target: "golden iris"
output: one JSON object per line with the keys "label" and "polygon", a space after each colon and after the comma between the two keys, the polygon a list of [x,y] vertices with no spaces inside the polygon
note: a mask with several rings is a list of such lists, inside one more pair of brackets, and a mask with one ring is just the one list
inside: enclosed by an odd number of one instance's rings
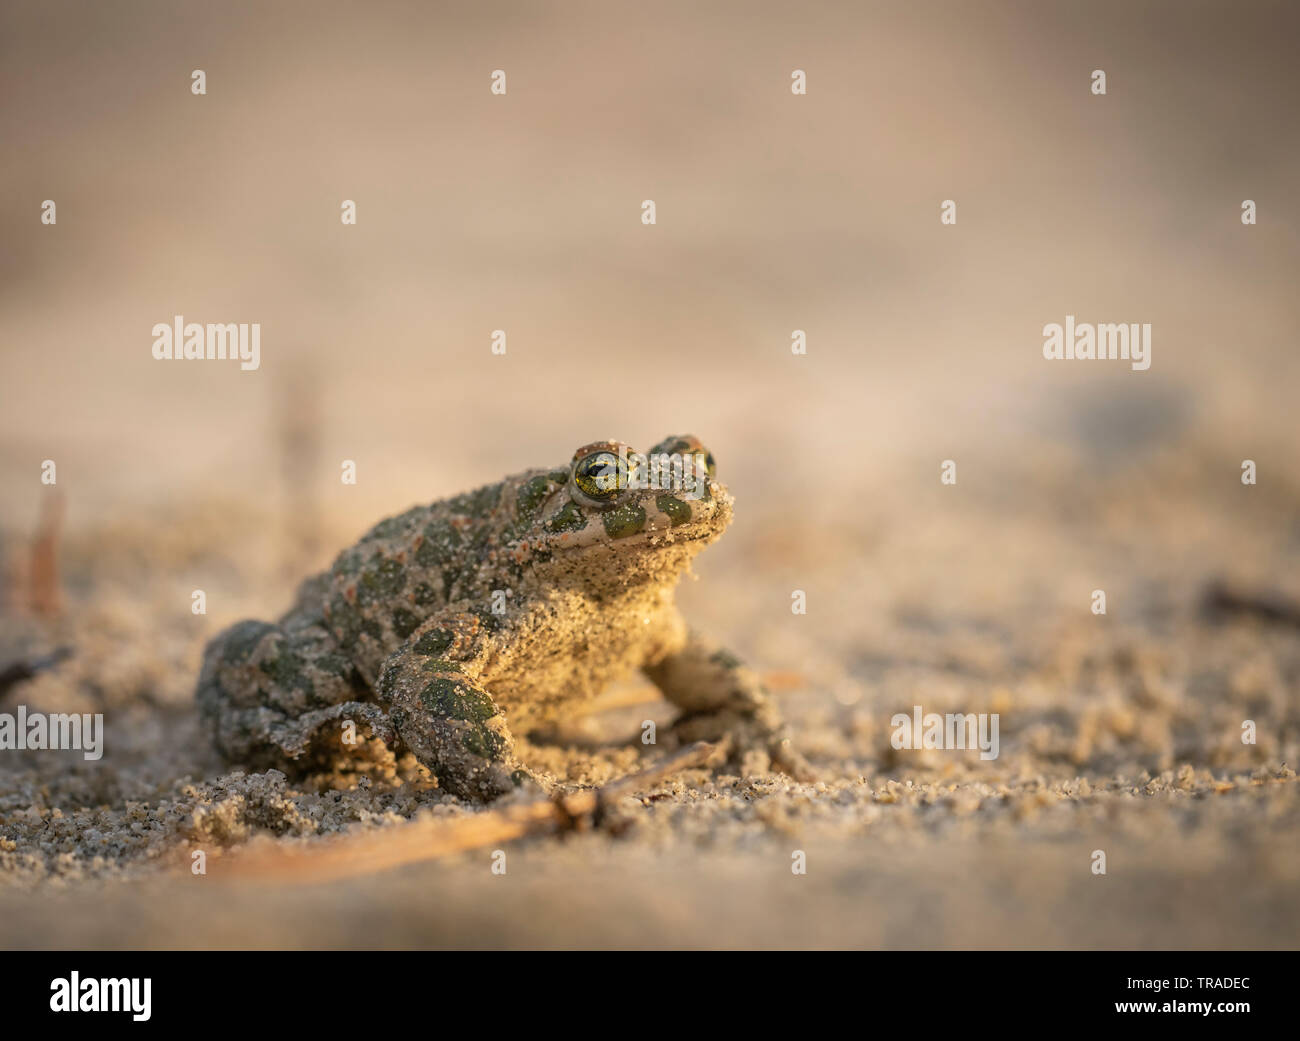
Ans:
{"label": "golden iris", "polygon": [[602,451],[585,457],[576,464],[574,475],[574,483],[583,494],[594,501],[604,502],[613,500],[627,484],[618,456],[612,452]]}

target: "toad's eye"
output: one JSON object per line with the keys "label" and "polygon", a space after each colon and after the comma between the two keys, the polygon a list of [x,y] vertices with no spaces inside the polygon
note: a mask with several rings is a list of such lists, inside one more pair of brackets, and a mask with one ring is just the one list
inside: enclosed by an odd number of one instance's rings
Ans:
{"label": "toad's eye", "polygon": [[574,466],[573,481],[576,488],[585,498],[598,505],[612,503],[628,484],[626,470],[617,454],[607,451],[598,451],[579,459]]}
{"label": "toad's eye", "polygon": [[690,434],[670,436],[650,450],[650,457],[661,455],[702,456],[704,468],[711,479],[716,477],[716,463],[713,455],[696,436]]}

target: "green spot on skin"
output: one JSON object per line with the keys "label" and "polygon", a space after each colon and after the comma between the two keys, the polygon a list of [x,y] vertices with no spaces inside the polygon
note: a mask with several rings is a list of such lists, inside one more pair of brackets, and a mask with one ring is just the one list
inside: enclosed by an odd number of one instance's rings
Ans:
{"label": "green spot on skin", "polygon": [[656,504],[659,510],[670,517],[670,526],[674,527],[684,524],[689,523],[692,518],[692,511],[688,504],[671,495],[661,494],[656,499]]}
{"label": "green spot on skin", "polygon": [[292,689],[305,683],[301,670],[304,663],[299,657],[290,653],[284,653],[272,659],[265,661],[260,664],[261,671],[271,678],[277,685],[287,689]]}
{"label": "green spot on skin", "polygon": [[358,582],[358,600],[362,603],[372,603],[392,598],[401,592],[406,582],[405,568],[397,560],[383,559],[377,566],[362,573]]}
{"label": "green spot on skin", "polygon": [[450,559],[462,541],[459,531],[446,521],[440,521],[428,524],[422,532],[423,540],[415,555],[416,563],[422,567],[431,567],[439,565]]}
{"label": "green spot on skin", "polygon": [[551,481],[548,476],[543,475],[532,478],[519,489],[517,500],[517,515],[520,520],[526,520],[530,518],[540,504],[549,493],[552,487]]}
{"label": "green spot on skin", "polygon": [[420,623],[420,619],[412,612],[404,608],[396,608],[392,616],[392,623],[395,634],[400,638],[404,639],[413,633]]}
{"label": "green spot on skin", "polygon": [[478,756],[496,761],[501,759],[505,749],[505,741],[499,734],[484,726],[478,726],[469,730],[462,738],[462,746],[471,753]]}
{"label": "green spot on skin", "polygon": [[251,620],[247,620],[237,624],[227,632],[221,657],[226,661],[234,663],[244,663],[266,635],[275,631],[277,627],[265,622]]}
{"label": "green spot on skin", "polygon": [[549,530],[556,533],[580,530],[586,526],[587,520],[586,516],[576,504],[568,503],[548,525]]}
{"label": "green spot on skin", "polygon": [[742,663],[740,659],[732,653],[724,649],[713,652],[710,658],[711,662],[728,669],[735,669],[741,667]]}
{"label": "green spot on skin", "polygon": [[665,454],[669,455],[683,453],[691,447],[689,442],[683,438],[674,436],[665,439],[653,447],[647,455],[651,456]]}
{"label": "green spot on skin", "polygon": [[646,519],[646,513],[642,507],[626,504],[606,512],[602,517],[606,533],[611,539],[619,539],[634,535],[644,530]]}
{"label": "green spot on skin", "polygon": [[454,641],[454,632],[442,629],[435,629],[423,635],[415,644],[413,650],[419,654],[431,656],[442,656]]}
{"label": "green spot on skin", "polygon": [[332,568],[333,572],[346,576],[353,576],[359,572],[363,559],[360,553],[354,547],[340,554]]}
{"label": "green spot on skin", "polygon": [[329,618],[331,626],[340,644],[345,647],[353,647],[360,635],[361,620],[354,608],[341,596],[336,596],[330,603]]}
{"label": "green spot on skin", "polygon": [[350,660],[341,654],[326,654],[317,660],[316,664],[322,669],[345,679],[351,677],[353,666]]}
{"label": "green spot on skin", "polygon": [[454,596],[457,586],[462,574],[462,570],[450,564],[440,572],[443,584],[444,600],[450,601],[455,598]]}
{"label": "green spot on skin", "polygon": [[414,602],[420,606],[430,606],[439,602],[439,596],[437,591],[433,586],[426,582],[422,582],[417,585],[413,591]]}
{"label": "green spot on skin", "polygon": [[421,692],[420,698],[425,707],[436,716],[481,724],[496,714],[495,707],[487,695],[459,679],[441,677],[431,681]]}
{"label": "green spot on skin", "polygon": [[452,514],[465,515],[477,519],[485,517],[495,509],[501,497],[502,485],[497,483],[455,497],[446,504]]}
{"label": "green spot on skin", "polygon": [[463,671],[461,664],[445,659],[431,659],[423,663],[422,668],[427,673],[433,674],[444,673],[454,673]]}

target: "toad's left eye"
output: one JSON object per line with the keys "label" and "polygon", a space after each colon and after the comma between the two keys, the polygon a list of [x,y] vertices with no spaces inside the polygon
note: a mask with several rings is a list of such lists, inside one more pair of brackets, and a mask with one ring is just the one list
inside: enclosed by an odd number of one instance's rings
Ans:
{"label": "toad's left eye", "polygon": [[668,437],[651,449],[649,454],[651,458],[661,455],[702,456],[704,468],[710,478],[716,478],[716,463],[713,455],[696,436],[687,434]]}
{"label": "toad's left eye", "polygon": [[579,492],[595,504],[605,504],[613,502],[628,483],[626,470],[617,454],[607,451],[599,451],[583,457],[574,465],[573,482]]}

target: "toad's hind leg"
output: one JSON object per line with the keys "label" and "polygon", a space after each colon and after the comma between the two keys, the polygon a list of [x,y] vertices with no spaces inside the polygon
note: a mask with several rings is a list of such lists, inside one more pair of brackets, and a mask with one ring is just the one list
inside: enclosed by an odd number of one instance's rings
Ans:
{"label": "toad's hind leg", "polygon": [[404,745],[437,777],[439,786],[467,800],[489,801],[532,782],[543,788],[515,759],[513,739],[502,713],[478,680],[477,662],[482,658],[482,633],[479,618],[469,613],[449,613],[426,620],[384,664],[376,691]]}
{"label": "toad's hind leg", "polygon": [[250,620],[240,622],[218,635],[206,648],[196,696],[200,717],[218,751],[229,761],[258,769],[275,768],[285,770],[321,765],[357,749],[347,748],[351,734],[344,722],[366,724],[374,736],[389,742],[392,736],[387,717],[377,705],[360,700],[369,694],[348,658],[340,652],[320,613],[299,607],[276,624]]}
{"label": "toad's hind leg", "polygon": [[756,674],[731,653],[693,633],[680,651],[643,670],[666,698],[684,710],[674,729],[687,740],[722,740],[730,746],[732,763],[742,765],[748,752],[765,752],[772,765],[796,779],[807,781],[814,779],[814,771],[793,747],[776,704]]}

